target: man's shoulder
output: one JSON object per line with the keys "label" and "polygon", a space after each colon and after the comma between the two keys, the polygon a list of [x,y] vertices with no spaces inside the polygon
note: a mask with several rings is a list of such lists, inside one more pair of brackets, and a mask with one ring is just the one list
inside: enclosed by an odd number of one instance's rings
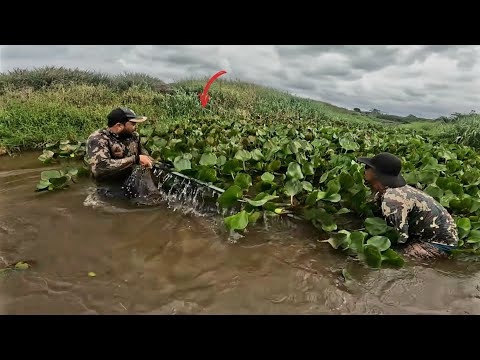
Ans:
{"label": "man's shoulder", "polygon": [[100,129],[98,129],[96,130],[88,136],[87,141],[102,139],[107,139],[108,137],[108,135],[106,133],[104,128]]}
{"label": "man's shoulder", "polygon": [[435,201],[432,197],[419,189],[416,188],[409,185],[405,185],[405,186],[397,188],[389,188],[385,193],[382,200],[387,203],[400,204],[410,204],[412,205],[416,202],[425,202],[429,204]]}
{"label": "man's shoulder", "polygon": [[388,188],[385,192],[382,198],[383,202],[395,204],[403,204],[418,197],[418,194],[415,189],[408,185],[396,188]]}

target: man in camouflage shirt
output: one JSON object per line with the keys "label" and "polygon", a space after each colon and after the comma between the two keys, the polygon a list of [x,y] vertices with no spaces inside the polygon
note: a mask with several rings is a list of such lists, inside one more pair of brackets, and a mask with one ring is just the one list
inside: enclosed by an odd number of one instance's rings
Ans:
{"label": "man in camouflage shirt", "polygon": [[405,250],[407,255],[417,258],[428,258],[447,255],[449,250],[457,246],[459,240],[456,225],[452,217],[445,208],[429,195],[407,184],[401,174],[401,160],[389,153],[381,153],[371,158],[362,157],[357,160],[366,165],[365,176],[366,181],[376,193],[375,198],[380,204],[382,213],[388,223],[394,227],[399,233],[398,244],[410,243]]}
{"label": "man in camouflage shirt", "polygon": [[108,127],[96,131],[88,137],[86,144],[86,150],[85,161],[90,168],[92,175],[96,182],[100,194],[111,197],[125,196],[122,186],[127,178],[131,175],[133,170],[136,165],[140,165],[147,168],[151,168],[153,159],[149,156],[147,151],[141,146],[139,134],[135,131],[137,123],[144,122],[147,118],[143,116],[137,116],[130,108],[116,108],[107,116],[108,122]]}

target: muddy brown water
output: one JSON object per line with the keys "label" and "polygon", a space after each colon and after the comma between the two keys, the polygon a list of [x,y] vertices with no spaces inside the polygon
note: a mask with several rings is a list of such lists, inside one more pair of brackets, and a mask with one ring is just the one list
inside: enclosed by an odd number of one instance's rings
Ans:
{"label": "muddy brown water", "polygon": [[[47,168],[37,160],[38,154],[30,153],[14,157],[0,156],[0,268],[24,260],[32,262],[30,270],[0,272],[0,314],[480,314],[480,263],[474,261],[444,260],[431,263],[408,262],[403,269],[369,269],[318,241],[318,232],[305,225],[285,222],[270,223],[268,228],[261,224],[252,229],[236,243],[230,243],[218,219],[187,214],[164,205],[146,208],[92,201],[92,184],[86,179],[64,191],[40,193],[34,191],[41,172]],[[347,269],[353,279],[346,282],[341,275],[342,269]],[[87,276],[94,271],[95,277]]]}

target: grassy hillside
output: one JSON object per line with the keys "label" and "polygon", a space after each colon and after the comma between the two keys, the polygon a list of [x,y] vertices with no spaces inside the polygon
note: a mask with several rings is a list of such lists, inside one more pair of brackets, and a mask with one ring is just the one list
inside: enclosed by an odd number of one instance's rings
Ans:
{"label": "grassy hillside", "polygon": [[272,89],[236,81],[217,80],[211,87],[209,93],[211,99],[206,108],[202,108],[198,96],[207,81],[201,80],[186,81],[168,86],[162,81],[143,74],[127,74],[114,76],[98,73],[60,68],[47,67],[30,71],[18,70],[0,75],[0,146],[13,150],[22,150],[42,148],[46,143],[65,139],[76,140],[83,140],[94,130],[105,125],[106,116],[110,110],[118,106],[127,106],[133,108],[137,113],[146,115],[154,123],[159,121],[163,122],[194,121],[202,119],[212,119],[227,118],[233,120],[253,120],[261,122],[296,122],[304,120],[311,120],[320,124],[341,125],[354,123],[360,126],[382,126],[381,122],[370,119],[354,112],[321,102],[300,98]]}

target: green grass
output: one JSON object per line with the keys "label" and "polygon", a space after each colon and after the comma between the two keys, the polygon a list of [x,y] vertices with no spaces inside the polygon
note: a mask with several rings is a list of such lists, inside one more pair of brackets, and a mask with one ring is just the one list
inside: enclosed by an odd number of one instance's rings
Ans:
{"label": "green grass", "polygon": [[106,125],[106,115],[116,106],[128,106],[138,113],[146,115],[153,122],[164,122],[192,121],[208,118],[212,120],[224,118],[235,120],[257,121],[261,123],[278,122],[294,123],[305,120],[313,120],[319,124],[338,125],[347,125],[351,123],[379,128],[385,124],[352,111],[321,102],[297,97],[277,90],[239,81],[218,80],[210,87],[209,94],[211,98],[206,108],[202,108],[197,94],[202,91],[207,80],[187,80],[168,86],[162,81],[143,74],[127,74],[115,76],[92,72],[59,68],[47,67],[29,71],[25,70],[18,70],[0,75],[0,145],[10,150],[26,150],[42,148],[46,143],[65,139],[74,140],[83,140],[96,129]]}
{"label": "green grass", "polygon": [[473,148],[480,149],[480,115],[466,115],[446,123],[442,121],[427,121],[415,122],[408,124],[400,125],[398,129],[407,129],[414,130],[418,133],[447,143],[456,143],[473,147]]}
{"label": "green grass", "polygon": [[126,73],[114,76],[92,71],[87,71],[76,69],[71,69],[60,67],[50,67],[49,66],[30,70],[18,69],[5,73],[0,74],[0,93],[6,89],[18,89],[31,88],[34,90],[38,90],[48,86],[61,84],[64,85],[104,85],[113,90],[125,90],[134,85],[163,92],[167,91],[168,87],[163,81],[142,73]]}

